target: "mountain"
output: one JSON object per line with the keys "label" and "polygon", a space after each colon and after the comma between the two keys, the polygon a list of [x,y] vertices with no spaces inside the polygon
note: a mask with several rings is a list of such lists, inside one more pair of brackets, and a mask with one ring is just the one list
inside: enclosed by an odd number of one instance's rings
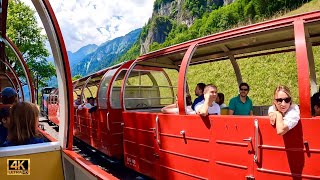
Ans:
{"label": "mountain", "polygon": [[[98,47],[93,51],[85,56],[84,55],[80,56],[79,53],[76,59],[80,60],[77,62],[72,62],[76,64],[75,65],[71,67],[72,76],[74,76],[78,74],[82,76],[95,72],[109,66],[113,63],[113,61],[117,59],[129,50],[132,46],[137,40],[141,32],[141,28],[132,31],[124,36],[113,39],[104,43]],[[73,60],[73,56],[72,58],[68,57]],[[83,48],[81,48],[78,52],[82,49]],[[83,52],[87,52],[89,51],[85,51]],[[83,57],[82,59],[80,58]]]}
{"label": "mountain", "polygon": [[85,57],[89,54],[90,54],[95,51],[97,50],[98,46],[94,44],[91,44],[84,46],[79,49],[79,50],[74,53],[73,53],[69,51],[68,52],[68,56],[70,64],[71,68],[72,67],[77,64]]}
{"label": "mountain", "polygon": [[[79,49],[79,50],[74,53],[70,51],[67,51],[69,62],[71,67],[72,67],[77,64],[87,55],[95,51],[98,47],[98,46],[94,44],[91,44],[84,46]],[[54,63],[54,59],[52,55],[50,55],[47,59],[47,61]]]}

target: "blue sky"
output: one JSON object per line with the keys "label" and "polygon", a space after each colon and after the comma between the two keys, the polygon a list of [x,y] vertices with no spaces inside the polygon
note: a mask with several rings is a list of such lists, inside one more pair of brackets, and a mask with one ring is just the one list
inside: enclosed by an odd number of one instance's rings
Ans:
{"label": "blue sky", "polygon": [[[116,1],[106,0],[49,0],[54,10],[64,37],[66,45],[68,51],[74,52],[83,46],[90,44],[95,44],[99,45],[106,41],[111,40],[117,37],[122,36],[135,29],[140,28],[147,23],[152,14],[154,0],[120,0]],[[21,0],[29,5],[34,9],[32,1],[28,0]]]}

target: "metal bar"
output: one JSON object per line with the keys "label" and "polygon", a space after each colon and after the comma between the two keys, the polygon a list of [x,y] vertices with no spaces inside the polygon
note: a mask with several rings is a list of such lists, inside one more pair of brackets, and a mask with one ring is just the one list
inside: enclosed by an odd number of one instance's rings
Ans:
{"label": "metal bar", "polygon": [[156,140],[159,146],[160,146],[160,142],[159,133],[159,119],[157,114],[156,119],[156,130],[155,128],[156,134]]}
{"label": "metal bar", "polygon": [[258,120],[256,119],[254,120],[255,132],[255,147],[254,158],[254,162],[257,163],[258,163],[259,150],[258,145],[259,147],[258,141],[259,131],[259,127]]}
{"label": "metal bar", "polygon": [[109,119],[109,111],[107,114],[107,128],[110,133]]}

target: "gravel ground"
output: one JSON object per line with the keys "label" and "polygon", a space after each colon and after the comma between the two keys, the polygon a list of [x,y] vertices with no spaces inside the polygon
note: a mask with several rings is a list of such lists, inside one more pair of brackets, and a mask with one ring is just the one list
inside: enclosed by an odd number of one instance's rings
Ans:
{"label": "gravel ground", "polygon": [[55,125],[49,122],[46,117],[40,117],[39,120],[39,125],[42,126],[43,126],[45,133],[46,131],[49,135],[58,140],[59,134],[58,130],[58,126]]}

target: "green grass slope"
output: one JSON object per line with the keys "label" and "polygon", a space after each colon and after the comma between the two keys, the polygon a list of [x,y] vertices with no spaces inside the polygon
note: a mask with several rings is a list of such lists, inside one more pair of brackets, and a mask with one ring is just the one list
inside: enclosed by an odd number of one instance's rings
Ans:
{"label": "green grass slope", "polygon": [[[280,84],[287,85],[291,90],[294,98],[294,102],[298,104],[298,94],[297,69],[296,65],[295,52],[285,53],[238,60],[243,80],[249,84],[251,89],[249,93],[250,98],[253,100],[254,105],[270,105],[272,102],[273,92],[276,86]],[[195,98],[193,91],[196,84],[200,82],[209,83],[217,85],[219,92],[225,93],[225,103],[228,104],[230,99],[238,94],[238,90],[235,73],[234,72],[230,61],[224,61],[222,62],[215,62],[192,66],[188,69],[188,73],[187,77],[191,95]],[[293,11],[277,16],[288,16],[316,10],[320,10],[320,0],[314,0]],[[316,67],[317,82],[320,83],[320,47],[314,47],[313,51]]]}

